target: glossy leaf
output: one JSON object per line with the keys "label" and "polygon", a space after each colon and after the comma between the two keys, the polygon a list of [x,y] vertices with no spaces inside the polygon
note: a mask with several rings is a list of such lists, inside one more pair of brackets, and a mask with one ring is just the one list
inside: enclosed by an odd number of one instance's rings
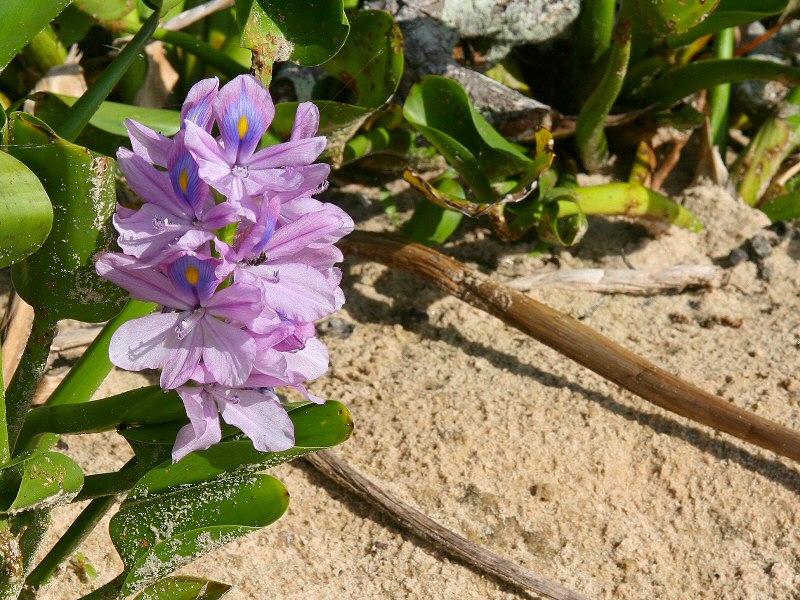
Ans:
{"label": "glossy leaf", "polygon": [[34,174],[22,163],[4,152],[0,152],[0,268],[4,268],[36,251],[44,242],[50,232],[53,220],[53,210],[45,189]]}
{"label": "glossy leaf", "polygon": [[16,290],[25,301],[52,319],[70,318],[88,322],[99,322],[109,319],[121,309],[127,293],[111,283],[99,278],[95,272],[93,257],[96,253],[113,248],[115,237],[110,219],[116,205],[115,178],[115,163],[111,158],[94,156],[86,149],[61,139],[38,120],[23,113],[13,113],[9,122],[10,152],[39,177],[54,207],[54,220],[51,232],[45,244],[34,254],[13,266],[13,277]]}
{"label": "glossy leaf", "polygon": [[[357,105],[353,105],[331,100],[318,100],[314,102],[320,109],[320,134],[328,137],[326,149],[321,159],[337,166],[343,162],[346,143],[353,137],[372,114],[388,102],[396,90],[402,74],[403,58],[401,37],[397,26],[390,14],[380,11],[360,11],[353,16],[351,32],[339,54],[322,66],[346,86],[356,99]],[[277,104],[276,115],[272,128],[279,138],[287,139],[290,134],[298,102]]]}
{"label": "glossy leaf", "polygon": [[682,33],[702,22],[717,6],[721,0],[626,0],[633,3],[631,14],[640,28],[653,34],[661,36]]}
{"label": "glossy leaf", "polygon": [[123,502],[118,513],[111,520],[109,530],[112,540],[124,563],[126,576],[121,592],[122,596],[130,595],[202,555],[239,537],[273,523],[286,511],[289,499],[288,492],[281,482],[268,475],[228,475],[222,478],[174,491],[170,494],[130,499]]}
{"label": "glossy leaf", "polygon": [[283,452],[267,453],[256,450],[248,439],[221,442],[205,450],[191,453],[175,464],[171,462],[161,465],[150,471],[135,484],[128,498],[134,500],[172,492],[187,485],[193,485],[223,477],[226,473],[235,472],[240,474],[267,469],[314,451],[335,446],[349,438],[353,428],[352,420],[349,412],[345,406],[335,401],[329,401],[321,405],[313,404],[305,405],[289,412],[295,427],[296,447]]}
{"label": "glossy leaf", "polygon": [[[403,231],[405,236],[411,241],[427,245],[436,245],[444,243],[455,231],[463,218],[463,213],[455,210],[445,208],[424,199],[415,209],[410,219],[404,224]],[[453,179],[445,178],[438,183],[436,190],[454,197],[465,198],[465,194],[461,185]]]}
{"label": "glossy leaf", "polygon": [[236,0],[236,12],[242,34],[241,44],[253,52],[253,65],[268,85],[274,63],[291,60],[305,66],[320,65],[334,56],[344,44],[349,32],[349,25],[341,0],[322,0],[314,3],[302,0]]}
{"label": "glossy leaf", "polygon": [[149,586],[138,595],[134,600],[218,600],[224,596],[231,590],[232,586],[214,581],[199,578],[183,576],[179,577],[175,576],[163,579]]}
{"label": "glossy leaf", "polygon": [[545,167],[542,163],[532,160],[500,135],[473,107],[464,89],[454,81],[440,76],[428,76],[413,87],[404,105],[404,116],[413,125],[433,144],[469,185],[474,196],[473,203],[490,205],[501,200],[504,194],[492,185],[511,177],[517,179],[514,188],[505,191],[505,195],[523,191],[531,185]]}
{"label": "glossy leaf", "polygon": [[672,35],[667,40],[669,45],[674,48],[688,44],[694,40],[707,35],[716,33],[724,29],[748,24],[781,13],[787,6],[789,0],[720,0],[717,8],[700,23],[682,34]]}
{"label": "glossy leaf", "polygon": [[357,106],[371,108],[378,108],[384,105],[396,90],[403,72],[403,41],[401,32],[392,16],[387,12],[376,10],[365,10],[355,13],[351,18],[351,29],[347,41],[338,53],[323,65],[324,69],[330,73],[345,85],[355,97]]}
{"label": "glossy leaf", "polygon": [[0,512],[13,512],[34,508],[50,508],[69,502],[80,490],[83,484],[84,476],[80,467],[71,459],[63,454],[52,452],[36,452],[22,455],[14,459],[0,470]]}
{"label": "glossy leaf", "polygon": [[69,4],[71,0],[49,0],[45,2],[33,2],[29,0],[3,0],[0,4],[0,55],[0,72],[5,68],[15,55],[35,36],[44,28]]}

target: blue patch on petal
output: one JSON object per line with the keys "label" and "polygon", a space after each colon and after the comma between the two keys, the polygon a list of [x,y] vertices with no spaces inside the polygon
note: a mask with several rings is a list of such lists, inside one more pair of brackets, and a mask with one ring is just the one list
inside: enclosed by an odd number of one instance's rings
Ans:
{"label": "blue patch on petal", "polygon": [[214,272],[215,264],[214,260],[202,260],[192,256],[186,255],[167,266],[167,273],[171,282],[181,291],[194,297],[198,305],[202,305],[214,294],[219,282]]}
{"label": "blue patch on petal", "polygon": [[248,160],[253,153],[269,125],[274,111],[268,91],[251,76],[238,76],[222,89],[217,97],[215,109],[223,144],[229,159],[238,164]]}
{"label": "blue patch on petal", "polygon": [[200,179],[197,164],[188,150],[184,149],[175,157],[170,157],[169,174],[173,189],[177,197],[187,203],[192,211],[196,214],[200,213],[203,207],[204,193],[206,184]]}

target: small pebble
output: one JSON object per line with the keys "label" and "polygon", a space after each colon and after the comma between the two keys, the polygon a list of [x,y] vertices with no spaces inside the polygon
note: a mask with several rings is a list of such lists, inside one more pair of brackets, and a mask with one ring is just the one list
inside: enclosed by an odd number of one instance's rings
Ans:
{"label": "small pebble", "polygon": [[321,336],[332,335],[340,339],[346,339],[350,337],[354,331],[356,325],[351,322],[340,317],[336,317],[334,316],[324,321],[318,325],[318,331]]}
{"label": "small pebble", "polygon": [[750,241],[750,246],[755,256],[761,259],[767,258],[772,252],[772,246],[767,238],[762,235],[755,235]]}
{"label": "small pebble", "polygon": [[748,258],[747,252],[741,248],[734,248],[728,256],[728,262],[730,266],[735,266],[747,260]]}

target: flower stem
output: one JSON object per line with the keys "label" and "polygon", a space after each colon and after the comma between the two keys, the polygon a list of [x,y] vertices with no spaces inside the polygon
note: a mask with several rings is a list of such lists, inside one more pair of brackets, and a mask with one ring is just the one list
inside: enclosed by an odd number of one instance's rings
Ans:
{"label": "flower stem", "polygon": [[131,66],[139,53],[149,41],[158,24],[159,18],[159,12],[155,11],[143,24],[131,40],[92,85],[88,91],[75,102],[68,112],[65,119],[54,127],[55,131],[62,137],[70,141],[74,141],[89,121],[92,116]]}
{"label": "flower stem", "polygon": [[[131,300],[125,305],[121,312],[109,321],[46,402],[47,407],[87,402],[97,390],[113,367],[108,354],[111,337],[122,324],[132,319],[151,313],[155,304]],[[59,436],[48,432],[38,438],[32,438],[27,433],[20,439],[20,449],[25,450],[32,450],[36,448],[48,449],[56,442]]]}
{"label": "flower stem", "polygon": [[[709,113],[712,141],[719,149],[721,155],[724,161],[727,138],[727,133],[729,118],[729,105],[731,89],[730,83],[724,83],[711,88],[709,95],[710,112]],[[734,28],[722,29],[716,36],[714,43],[714,56],[718,59],[727,59],[732,58],[734,49]]]}
{"label": "flower stem", "polygon": [[34,316],[31,333],[20,361],[6,393],[6,415],[8,436],[7,440],[9,449],[13,456],[16,441],[22,427],[26,413],[29,409],[37,388],[43,376],[50,348],[55,335],[57,322],[48,316],[42,311],[37,311]]}

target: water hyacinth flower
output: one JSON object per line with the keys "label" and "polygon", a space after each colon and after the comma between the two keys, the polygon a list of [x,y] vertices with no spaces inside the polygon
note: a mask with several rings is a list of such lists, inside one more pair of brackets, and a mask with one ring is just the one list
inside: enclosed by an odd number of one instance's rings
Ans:
{"label": "water hyacinth flower", "polygon": [[293,425],[273,388],[292,387],[314,402],[323,402],[304,387],[329,369],[327,348],[316,337],[314,322],[336,311],[344,303],[340,270],[334,266],[343,257],[334,244],[353,229],[353,221],[343,210],[312,198],[326,188],[329,165],[313,163],[325,147],[326,138],[316,135],[320,115],[313,103],[300,104],[289,141],[256,151],[276,112],[266,88],[252,76],[239,76],[220,89],[216,78],[204,80],[193,86],[183,106],[181,130],[171,139],[129,119],[126,123],[133,150],[119,149],[118,160],[132,190],[145,201],[138,210],[119,205],[114,220],[122,252],[101,254],[96,263],[97,273],[129,291],[133,298],[160,304],[158,312],[123,324],[112,337],[109,356],[115,365],[129,370],[162,369],[160,383],[165,390],[175,389],[183,401],[190,422],[179,431],[173,451],[174,461],[221,440],[220,418],[240,429],[262,451],[283,451],[294,446]]}

